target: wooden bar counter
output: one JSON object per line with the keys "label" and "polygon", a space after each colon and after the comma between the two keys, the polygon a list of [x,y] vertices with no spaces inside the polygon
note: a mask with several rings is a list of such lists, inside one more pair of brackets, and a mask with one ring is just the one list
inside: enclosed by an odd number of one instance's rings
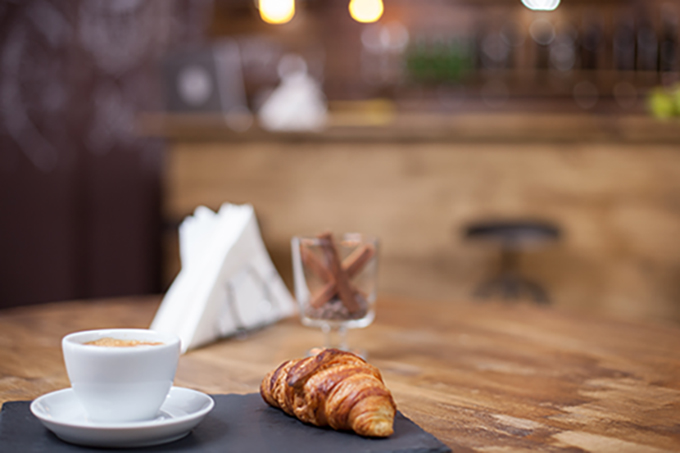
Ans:
{"label": "wooden bar counter", "polygon": [[645,116],[524,114],[474,114],[456,115],[401,113],[385,124],[357,126],[362,122],[334,114],[330,126],[319,133],[270,133],[254,127],[240,134],[227,128],[224,118],[174,115],[148,116],[140,119],[140,133],[169,140],[163,187],[164,253],[164,280],[168,286],[179,270],[177,225],[201,204],[217,211],[223,202],[253,204],[265,243],[284,280],[292,286],[290,237],[327,231],[368,233],[380,238],[380,288],[387,293],[420,299],[469,299],[480,282],[490,279],[499,265],[499,249],[492,244],[482,244],[467,240],[464,231],[472,223],[502,220],[542,220],[556,225],[562,232],[560,240],[546,247],[527,250],[519,259],[519,271],[546,288],[554,306],[652,321],[680,321],[680,309],[677,277],[680,266],[680,119],[660,121]]}
{"label": "wooden bar counter", "polygon": [[[651,452],[680,450],[680,328],[583,316],[551,308],[486,304],[452,304],[385,297],[378,301],[376,322],[368,328],[350,332],[350,343],[367,349],[370,362],[379,367],[402,412],[456,451],[534,451],[571,452],[582,451]],[[95,328],[148,326],[158,305],[158,297],[66,302],[0,311],[0,402],[33,399],[41,394],[69,386],[60,349],[60,338],[69,332]],[[264,374],[287,358],[302,357],[307,349],[322,342],[322,333],[302,326],[297,319],[289,319],[267,328],[192,351],[181,357],[175,384],[209,393],[255,393]]]}

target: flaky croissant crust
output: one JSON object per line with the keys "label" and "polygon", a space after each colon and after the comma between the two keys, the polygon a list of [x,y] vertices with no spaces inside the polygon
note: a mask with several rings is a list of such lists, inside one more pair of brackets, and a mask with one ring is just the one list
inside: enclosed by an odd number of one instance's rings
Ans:
{"label": "flaky croissant crust", "polygon": [[305,422],[320,426],[328,426],[338,430],[352,430],[361,435],[375,437],[385,437],[392,434],[396,406],[390,392],[383,383],[379,370],[354,354],[336,349],[325,349],[314,356],[286,361],[265,376],[260,387],[260,393],[267,403]]}

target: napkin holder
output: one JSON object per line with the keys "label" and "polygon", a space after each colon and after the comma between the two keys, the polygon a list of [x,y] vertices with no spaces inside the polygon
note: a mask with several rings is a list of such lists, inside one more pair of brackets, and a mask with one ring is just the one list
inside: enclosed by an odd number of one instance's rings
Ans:
{"label": "napkin holder", "polygon": [[295,313],[294,301],[272,262],[262,240],[253,207],[249,205],[224,204],[217,213],[205,207],[196,208],[193,216],[187,217],[179,227],[181,270],[165,295],[150,328],[159,331],[176,333],[181,339],[183,352],[241,332],[264,326]]}

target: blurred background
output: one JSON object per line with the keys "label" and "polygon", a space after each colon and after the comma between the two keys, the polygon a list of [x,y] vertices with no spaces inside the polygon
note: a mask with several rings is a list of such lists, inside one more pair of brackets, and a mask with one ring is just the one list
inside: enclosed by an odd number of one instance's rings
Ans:
{"label": "blurred background", "polygon": [[381,238],[380,291],[386,295],[458,301],[493,299],[552,305],[594,314],[677,323],[680,319],[680,59],[678,28],[680,0],[81,0],[0,0],[0,307],[70,299],[163,293],[179,270],[177,225],[200,204],[217,210],[223,202],[253,203],[270,253],[285,282],[291,284],[290,237],[324,230],[368,232]]}

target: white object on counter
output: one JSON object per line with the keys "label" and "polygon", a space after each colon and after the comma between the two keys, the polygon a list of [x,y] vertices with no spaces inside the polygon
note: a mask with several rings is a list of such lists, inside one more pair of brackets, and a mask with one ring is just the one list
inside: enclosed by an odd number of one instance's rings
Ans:
{"label": "white object on counter", "polygon": [[294,54],[284,56],[279,64],[278,71],[282,81],[265,102],[259,111],[259,120],[263,128],[273,131],[312,131],[319,130],[325,126],[327,119],[327,109],[325,97],[318,83],[308,74],[306,63],[302,57]]}
{"label": "white object on counter", "polygon": [[225,203],[216,214],[206,207],[198,207],[193,215],[186,218],[180,226],[179,231],[182,268],[163,299],[150,328],[157,331],[176,333],[181,339],[183,352],[240,332],[266,325],[293,314],[296,308],[291,295],[274,266],[263,243],[252,205],[236,205]]}

